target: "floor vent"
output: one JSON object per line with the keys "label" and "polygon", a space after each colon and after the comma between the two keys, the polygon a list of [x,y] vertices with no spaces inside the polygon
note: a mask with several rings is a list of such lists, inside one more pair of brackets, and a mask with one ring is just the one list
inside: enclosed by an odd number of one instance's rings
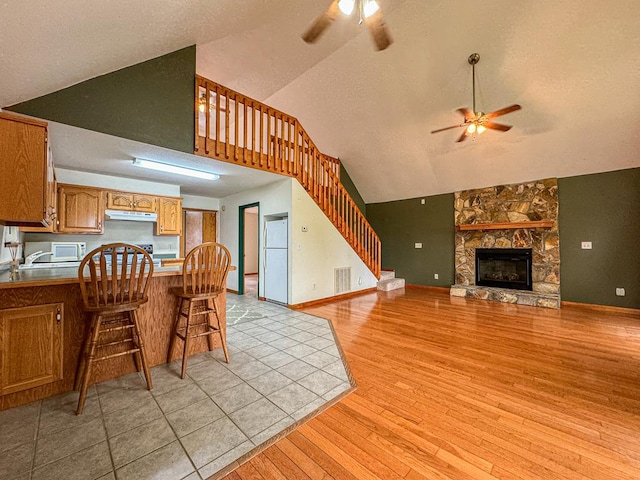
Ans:
{"label": "floor vent", "polygon": [[334,268],[334,293],[337,294],[348,292],[351,290],[351,267],[343,267],[339,268]]}

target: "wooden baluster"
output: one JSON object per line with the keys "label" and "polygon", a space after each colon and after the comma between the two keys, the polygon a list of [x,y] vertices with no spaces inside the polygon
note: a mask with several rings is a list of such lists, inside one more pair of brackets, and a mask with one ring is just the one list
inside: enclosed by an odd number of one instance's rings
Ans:
{"label": "wooden baluster", "polygon": [[268,170],[271,166],[272,150],[274,146],[271,137],[271,117],[270,112],[267,106],[266,116],[267,124],[267,149],[268,147],[267,154],[267,168]]}
{"label": "wooden baluster", "polygon": [[229,110],[231,110],[231,103],[229,100],[229,91],[225,89],[224,96],[224,158],[229,158],[229,119],[230,113],[229,115]]}
{"label": "wooden baluster", "polygon": [[259,131],[260,135],[259,144],[259,164],[261,168],[263,167],[264,137],[264,114],[262,110],[262,104],[260,104],[258,108],[259,114]]}
{"label": "wooden baluster", "polygon": [[[199,152],[199,143],[200,135],[199,131],[200,113],[199,109],[200,85],[200,81],[198,77],[196,77],[195,95],[194,104],[195,128],[194,143],[194,152]],[[207,139],[205,135],[205,154],[209,153],[207,149]]]}
{"label": "wooden baluster", "polygon": [[255,163],[256,144],[255,146],[256,117],[256,113],[255,104],[252,100],[250,109],[251,115],[251,165],[254,166],[256,162]]}
{"label": "wooden baluster", "polygon": [[247,139],[248,131],[247,133],[248,121],[248,114],[247,103],[246,98],[243,97],[243,104],[244,120],[243,125],[244,123],[243,136],[242,155],[243,163],[247,163],[246,155],[247,147]]}
{"label": "wooden baluster", "polygon": [[293,175],[298,179],[300,178],[299,173],[300,172],[299,165],[300,160],[299,141],[299,128],[297,120],[294,119],[292,124],[293,132],[293,136],[292,149],[293,147],[292,156],[292,161]]}
{"label": "wooden baluster", "polygon": [[220,156],[219,150],[220,134],[220,89],[216,83],[214,87],[215,91],[216,102],[215,113],[216,117],[215,122],[215,156],[218,157]]}
{"label": "wooden baluster", "polygon": [[238,101],[238,97],[237,92],[234,96],[234,112],[235,116],[234,135],[234,158],[236,162],[239,160],[238,152],[239,144],[239,114]]}

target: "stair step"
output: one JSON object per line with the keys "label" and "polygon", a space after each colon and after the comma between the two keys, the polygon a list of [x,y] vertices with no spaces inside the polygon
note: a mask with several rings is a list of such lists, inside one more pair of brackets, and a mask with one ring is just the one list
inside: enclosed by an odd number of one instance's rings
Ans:
{"label": "stair step", "polygon": [[380,281],[388,280],[391,279],[395,278],[395,271],[393,270],[381,270],[380,275]]}
{"label": "stair step", "polygon": [[392,279],[382,280],[377,283],[377,290],[384,291],[389,291],[404,288],[405,286],[405,279],[401,278],[390,278]]}

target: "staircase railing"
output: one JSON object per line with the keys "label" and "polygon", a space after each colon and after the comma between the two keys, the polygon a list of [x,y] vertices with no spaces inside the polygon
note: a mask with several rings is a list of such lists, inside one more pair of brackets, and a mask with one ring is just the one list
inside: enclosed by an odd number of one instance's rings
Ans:
{"label": "staircase railing", "polygon": [[296,178],[327,216],[375,276],[380,277],[381,247],[379,238],[340,181],[340,160],[321,153],[296,118],[200,76],[196,76],[195,121],[195,154]]}

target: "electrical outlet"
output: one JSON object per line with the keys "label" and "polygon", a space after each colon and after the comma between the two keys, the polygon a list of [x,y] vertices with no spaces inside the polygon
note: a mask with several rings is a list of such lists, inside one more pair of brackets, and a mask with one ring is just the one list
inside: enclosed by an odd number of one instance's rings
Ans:
{"label": "electrical outlet", "polygon": [[616,295],[619,296],[625,296],[626,294],[625,289],[623,288],[617,287],[616,290]]}
{"label": "electrical outlet", "polygon": [[362,277],[358,277],[358,285],[361,285],[362,283]]}
{"label": "electrical outlet", "polygon": [[422,199],[421,200],[421,204],[424,205],[425,205],[426,201],[424,198]]}
{"label": "electrical outlet", "polygon": [[315,290],[316,290],[316,285],[314,282],[312,285],[312,289]]}
{"label": "electrical outlet", "polygon": [[415,248],[417,249],[421,249],[422,247],[422,243],[415,243]]}
{"label": "electrical outlet", "polygon": [[584,241],[582,242],[581,243],[581,248],[584,249],[592,249],[592,242],[588,241]]}
{"label": "electrical outlet", "polygon": [[439,274],[437,273],[434,274],[434,279],[439,279]]}

